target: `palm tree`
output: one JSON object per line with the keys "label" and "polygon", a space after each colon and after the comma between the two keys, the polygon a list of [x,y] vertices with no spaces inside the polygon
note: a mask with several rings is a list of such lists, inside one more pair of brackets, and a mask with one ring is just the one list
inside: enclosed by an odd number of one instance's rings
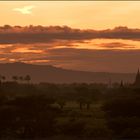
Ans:
{"label": "palm tree", "polygon": [[16,83],[18,79],[18,76],[12,76],[12,78]]}
{"label": "palm tree", "polygon": [[22,83],[24,80],[23,76],[19,76],[19,79]]}
{"label": "palm tree", "polygon": [[5,81],[6,77],[1,75],[0,76],[0,82]]}
{"label": "palm tree", "polygon": [[3,82],[7,79],[6,78],[5,76],[2,76],[1,79]]}
{"label": "palm tree", "polygon": [[26,81],[28,82],[26,83],[29,83],[31,79],[30,75],[26,75],[24,79]]}

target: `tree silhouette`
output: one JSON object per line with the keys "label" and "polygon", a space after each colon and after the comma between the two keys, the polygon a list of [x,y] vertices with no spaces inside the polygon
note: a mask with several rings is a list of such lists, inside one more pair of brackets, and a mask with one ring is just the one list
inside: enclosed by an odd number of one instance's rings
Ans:
{"label": "tree silhouette", "polygon": [[81,97],[76,101],[78,101],[80,109],[81,111],[83,108],[84,105],[85,107],[85,99],[82,97]]}
{"label": "tree silhouette", "polygon": [[88,99],[87,100],[86,98],[85,103],[88,111],[90,108],[91,103],[92,105],[92,100]]}
{"label": "tree silhouette", "polygon": [[30,75],[26,75],[24,79],[26,81],[28,82],[26,83],[29,83],[31,79]]}
{"label": "tree silhouette", "polygon": [[24,80],[23,76],[19,76],[19,79],[22,83]]}
{"label": "tree silhouette", "polygon": [[6,77],[1,75],[0,76],[0,82],[2,82],[6,80]]}
{"label": "tree silhouette", "polygon": [[66,104],[67,103],[63,100],[59,100],[58,102],[57,100],[57,103],[60,107],[62,110]]}
{"label": "tree silhouette", "polygon": [[16,82],[18,80],[18,76],[12,76],[12,79]]}

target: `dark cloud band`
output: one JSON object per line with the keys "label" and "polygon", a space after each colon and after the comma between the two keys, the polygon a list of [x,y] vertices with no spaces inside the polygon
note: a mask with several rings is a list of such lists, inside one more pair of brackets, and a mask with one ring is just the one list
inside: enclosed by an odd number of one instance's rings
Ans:
{"label": "dark cloud band", "polygon": [[140,40],[140,29],[130,29],[127,27],[117,27],[113,29],[99,30],[89,30],[73,29],[69,27],[65,26],[61,27],[62,26],[51,26],[47,27],[41,26],[30,26],[26,27],[14,26],[4,25],[6,26],[0,27],[0,43],[3,44],[12,44],[21,43],[25,44],[36,43],[43,43],[50,42],[57,39],[58,40],[80,41],[84,40],[97,39],[103,38],[106,39],[123,39],[136,40]]}

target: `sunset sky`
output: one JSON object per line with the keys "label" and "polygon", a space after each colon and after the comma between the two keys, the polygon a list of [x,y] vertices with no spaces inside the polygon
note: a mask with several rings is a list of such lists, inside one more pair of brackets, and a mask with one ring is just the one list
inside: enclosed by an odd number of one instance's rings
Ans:
{"label": "sunset sky", "polygon": [[[52,25],[65,25],[76,28],[82,28],[84,29],[89,28],[100,29],[113,28],[120,25],[122,26],[126,26],[134,28],[140,28],[140,20],[139,16],[140,10],[140,2],[138,1],[113,1],[115,2],[102,1],[96,2],[98,1],[75,1],[77,2],[71,1],[25,1],[21,2],[17,1],[2,2],[1,0],[0,4],[1,6],[1,10],[0,19],[3,19],[0,21],[0,25],[10,24],[11,25],[31,25],[29,24],[38,25],[43,25],[47,26]],[[33,6],[33,7],[30,14],[23,14],[17,11],[15,11],[12,9],[25,7],[28,6]]]}
{"label": "sunset sky", "polygon": [[[140,65],[140,1],[113,1],[115,2],[107,1],[59,1],[21,1],[23,2],[15,1],[0,1],[1,8],[0,19],[0,63],[22,61],[20,62],[43,64],[48,64],[69,69],[89,71],[120,72],[135,72]],[[27,27],[27,26],[32,25],[34,26]],[[3,26],[5,25],[11,25],[9,26]]]}

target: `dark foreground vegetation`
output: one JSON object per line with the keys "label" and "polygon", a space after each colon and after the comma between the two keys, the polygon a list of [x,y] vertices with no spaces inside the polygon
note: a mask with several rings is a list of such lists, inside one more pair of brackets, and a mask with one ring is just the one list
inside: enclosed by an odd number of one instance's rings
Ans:
{"label": "dark foreground vegetation", "polygon": [[15,81],[11,82],[2,82],[0,85],[0,139],[9,139],[7,140],[16,139],[25,139],[30,140],[34,139],[57,140],[75,140],[79,139],[83,140],[94,139],[102,139],[100,140],[109,139],[140,139],[140,88],[131,86],[117,85],[111,88],[104,84],[54,84],[42,83],[38,84],[24,83],[20,83],[20,84]]}

